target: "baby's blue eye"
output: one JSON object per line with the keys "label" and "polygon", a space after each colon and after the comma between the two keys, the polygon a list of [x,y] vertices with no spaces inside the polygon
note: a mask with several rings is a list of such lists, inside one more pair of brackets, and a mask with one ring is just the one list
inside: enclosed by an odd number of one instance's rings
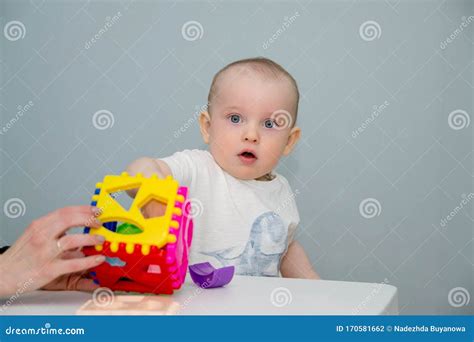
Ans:
{"label": "baby's blue eye", "polygon": [[266,120],[265,120],[264,124],[265,128],[273,128],[275,126],[275,122],[273,120],[269,119],[268,119]]}
{"label": "baby's blue eye", "polygon": [[229,116],[231,122],[236,124],[239,123],[240,123],[241,119],[241,117],[240,116],[236,114],[232,114],[231,116],[230,114],[230,118]]}

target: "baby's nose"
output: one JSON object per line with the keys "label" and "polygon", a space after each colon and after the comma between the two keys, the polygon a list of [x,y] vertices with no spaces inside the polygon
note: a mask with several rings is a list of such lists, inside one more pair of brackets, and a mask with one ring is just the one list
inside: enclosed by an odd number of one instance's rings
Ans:
{"label": "baby's nose", "polygon": [[251,127],[249,126],[243,133],[243,137],[246,142],[257,143],[259,140],[258,128],[253,126]]}

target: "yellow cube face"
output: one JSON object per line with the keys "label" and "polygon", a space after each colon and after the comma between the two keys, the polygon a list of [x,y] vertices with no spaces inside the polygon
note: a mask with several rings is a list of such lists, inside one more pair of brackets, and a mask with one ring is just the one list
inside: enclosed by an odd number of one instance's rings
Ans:
{"label": "yellow cube face", "polygon": [[[93,196],[92,200],[100,210],[99,220],[104,223],[118,221],[132,224],[140,229],[142,233],[125,235],[110,230],[104,227],[90,229],[90,234],[96,234],[103,235],[110,245],[112,251],[117,250],[120,243],[126,243],[127,252],[132,253],[136,244],[140,244],[143,255],[148,255],[151,245],[161,248],[167,244],[176,242],[176,236],[170,233],[170,228],[179,229],[179,222],[172,219],[174,215],[180,217],[182,213],[181,209],[174,206],[176,202],[184,203],[184,197],[178,194],[179,183],[170,176],[164,179],[153,176],[146,178],[139,174],[131,176],[126,173],[119,175],[109,175],[104,178],[103,182],[96,185],[100,192]],[[146,218],[142,215],[142,208],[152,201],[163,203],[166,209],[163,216]],[[139,188],[130,207],[126,210],[111,194],[129,190]],[[95,248],[100,251],[101,246]]]}

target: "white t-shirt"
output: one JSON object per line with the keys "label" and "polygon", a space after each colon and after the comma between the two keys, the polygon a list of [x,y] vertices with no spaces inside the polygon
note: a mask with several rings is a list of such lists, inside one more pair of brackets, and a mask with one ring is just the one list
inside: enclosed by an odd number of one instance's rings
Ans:
{"label": "white t-shirt", "polygon": [[173,176],[181,185],[189,188],[188,199],[191,203],[194,223],[193,239],[190,251],[190,264],[205,262],[210,262],[214,267],[235,266],[235,274],[261,276],[279,276],[280,262],[294,236],[295,229],[300,221],[293,193],[286,179],[280,174],[270,181],[244,180],[237,179],[226,172],[216,163],[212,155],[207,150],[183,150],[165,158],[159,158],[170,167]]}

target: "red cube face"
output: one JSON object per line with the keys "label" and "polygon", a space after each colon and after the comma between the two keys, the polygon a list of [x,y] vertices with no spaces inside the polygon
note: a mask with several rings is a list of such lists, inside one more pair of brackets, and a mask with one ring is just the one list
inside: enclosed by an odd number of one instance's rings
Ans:
{"label": "red cube face", "polygon": [[[192,241],[193,223],[190,213],[191,209],[191,203],[187,201],[187,187],[179,187],[177,193],[185,198],[184,202],[176,201],[174,205],[181,210],[182,215],[173,215],[171,219],[179,223],[176,228],[170,227],[169,233],[176,236],[176,241],[160,248],[151,244],[148,254],[143,253],[141,244],[135,244],[132,252],[126,250],[127,242],[118,243],[118,248],[111,249],[111,242],[106,240],[99,251],[94,246],[83,248],[83,253],[88,256],[100,254],[106,256],[106,261],[92,270],[91,275],[96,283],[112,290],[162,294],[172,294],[175,289],[179,289],[184,281],[187,269],[189,249]],[[87,227],[85,233],[90,232]]]}

